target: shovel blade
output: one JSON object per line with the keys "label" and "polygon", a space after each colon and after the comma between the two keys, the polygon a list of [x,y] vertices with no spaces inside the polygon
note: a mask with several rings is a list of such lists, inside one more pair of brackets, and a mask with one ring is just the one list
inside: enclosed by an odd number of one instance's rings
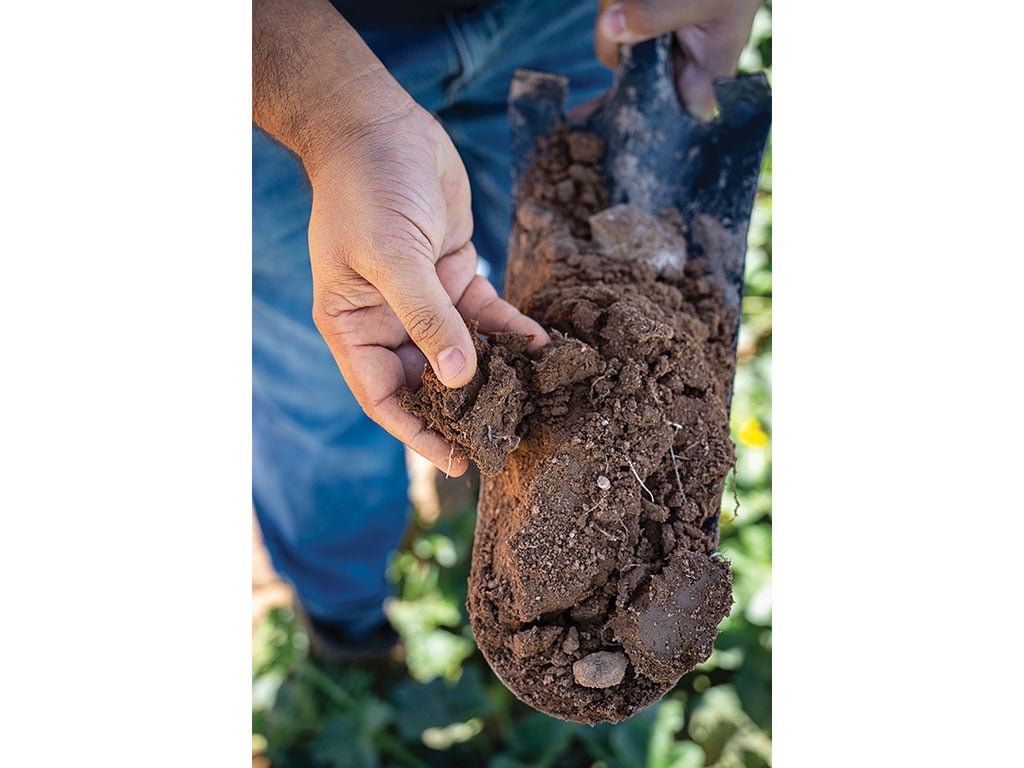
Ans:
{"label": "shovel blade", "polygon": [[513,196],[532,158],[538,138],[547,135],[558,122],[568,122],[570,129],[590,131],[606,140],[605,170],[610,205],[629,203],[653,214],[668,208],[677,208],[686,220],[690,252],[702,252],[701,244],[689,241],[711,220],[721,226],[727,246],[717,249],[707,277],[723,290],[727,306],[737,309],[742,298],[747,231],[771,121],[771,91],[764,74],[744,75],[715,82],[719,114],[707,124],[692,117],[678,101],[672,74],[672,37],[668,35],[633,46],[622,46],[613,84],[597,109],[578,122],[565,121],[564,108],[569,82],[562,76],[521,70],[516,73],[509,94]]}

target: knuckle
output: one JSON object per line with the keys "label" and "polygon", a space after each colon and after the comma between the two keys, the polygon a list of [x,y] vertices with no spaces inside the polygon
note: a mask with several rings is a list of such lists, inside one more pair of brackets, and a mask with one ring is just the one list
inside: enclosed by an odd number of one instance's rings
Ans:
{"label": "knuckle", "polygon": [[353,308],[351,303],[345,296],[333,291],[321,291],[314,294],[312,307],[313,319],[319,329],[322,325],[334,321]]}
{"label": "knuckle", "polygon": [[402,321],[411,338],[419,344],[425,344],[430,345],[438,340],[444,328],[443,318],[436,308],[429,306],[412,307],[404,314]]}
{"label": "knuckle", "polygon": [[413,193],[404,193],[399,187],[381,194],[377,202],[381,219],[376,227],[374,249],[375,253],[389,253],[392,257],[425,258],[433,263],[440,250],[440,241],[443,237],[443,226],[432,207],[427,201],[416,199]]}
{"label": "knuckle", "polygon": [[314,296],[312,308],[312,320],[317,330],[335,354],[339,354],[358,338],[358,329],[353,326],[352,318],[353,306],[346,298],[336,293],[323,293]]}
{"label": "knuckle", "polygon": [[324,326],[334,323],[343,316],[356,310],[375,306],[383,302],[380,292],[369,282],[351,270],[343,270],[335,276],[330,286],[322,286],[313,292],[312,313],[314,322],[322,333]]}

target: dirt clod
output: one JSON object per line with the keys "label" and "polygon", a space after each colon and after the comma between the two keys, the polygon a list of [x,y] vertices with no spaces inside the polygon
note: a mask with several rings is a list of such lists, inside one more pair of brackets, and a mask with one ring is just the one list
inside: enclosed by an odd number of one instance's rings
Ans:
{"label": "dirt clod", "polygon": [[[534,356],[527,353],[524,339],[499,333],[479,340],[480,370],[463,390],[445,390],[426,369],[423,389],[402,394],[401,403],[476,460],[483,474],[467,605],[477,643],[494,671],[521,700],[553,716],[584,723],[623,720],[661,698],[679,678],[710,655],[719,624],[733,605],[729,564],[716,556],[719,511],[726,474],[735,462],[728,423],[737,315],[708,277],[715,242],[728,243],[728,235],[690,240],[680,211],[650,214],[628,206],[608,207],[599,137],[560,130],[540,142],[537,156],[520,183],[506,285],[506,298],[550,329],[553,342]],[[712,232],[713,223],[703,222],[701,233]]]}

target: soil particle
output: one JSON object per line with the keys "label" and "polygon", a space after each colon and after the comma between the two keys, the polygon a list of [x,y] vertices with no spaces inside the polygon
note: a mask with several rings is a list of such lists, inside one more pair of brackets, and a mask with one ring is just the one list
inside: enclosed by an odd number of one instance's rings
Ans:
{"label": "soil particle", "polygon": [[605,148],[603,140],[595,135],[583,132],[568,133],[565,138],[571,160],[577,163],[588,164],[592,166],[597,165],[604,155]]}
{"label": "soil particle", "polygon": [[539,143],[537,157],[521,181],[511,242],[505,298],[549,328],[553,342],[531,357],[525,339],[501,333],[479,340],[480,368],[472,383],[459,390],[445,390],[426,367],[421,390],[401,393],[401,403],[478,462],[482,480],[467,604],[477,644],[497,675],[521,700],[552,716],[584,723],[622,720],[660,699],[680,677],[710,655],[719,623],[732,608],[731,572],[716,552],[722,489],[734,459],[728,424],[738,312],[707,277],[716,242],[731,248],[727,229],[702,220],[700,241],[688,239],[683,217],[677,210],[652,215],[628,206],[607,207],[600,138],[559,129]]}
{"label": "soil particle", "polygon": [[578,339],[567,338],[546,346],[540,351],[539,358],[533,363],[532,370],[533,383],[537,391],[547,395],[561,387],[567,387],[604,372],[606,368],[606,364],[597,350]]}

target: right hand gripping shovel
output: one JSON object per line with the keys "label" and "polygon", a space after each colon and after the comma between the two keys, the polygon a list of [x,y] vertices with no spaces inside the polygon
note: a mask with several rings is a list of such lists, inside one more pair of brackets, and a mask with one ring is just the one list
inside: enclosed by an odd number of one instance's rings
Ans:
{"label": "right hand gripping shovel", "polygon": [[[704,214],[719,222],[729,234],[729,247],[718,251],[720,260],[710,265],[708,278],[723,290],[727,308],[738,309],[742,298],[747,231],[771,119],[771,92],[764,74],[744,75],[715,82],[715,94],[721,109],[719,115],[706,125],[695,119],[679,103],[672,77],[672,37],[668,35],[636,45],[620,47],[620,61],[613,84],[598,108],[579,123],[568,122],[570,129],[591,131],[606,140],[605,171],[609,189],[609,204],[630,203],[652,214],[673,206],[682,212],[687,225],[690,253],[704,250],[691,238],[701,228],[694,225]],[[521,70],[515,74],[508,99],[511,134],[513,200],[518,193],[518,183],[532,159],[537,138],[548,134],[556,123],[567,120],[562,113],[569,83],[564,76]]]}

